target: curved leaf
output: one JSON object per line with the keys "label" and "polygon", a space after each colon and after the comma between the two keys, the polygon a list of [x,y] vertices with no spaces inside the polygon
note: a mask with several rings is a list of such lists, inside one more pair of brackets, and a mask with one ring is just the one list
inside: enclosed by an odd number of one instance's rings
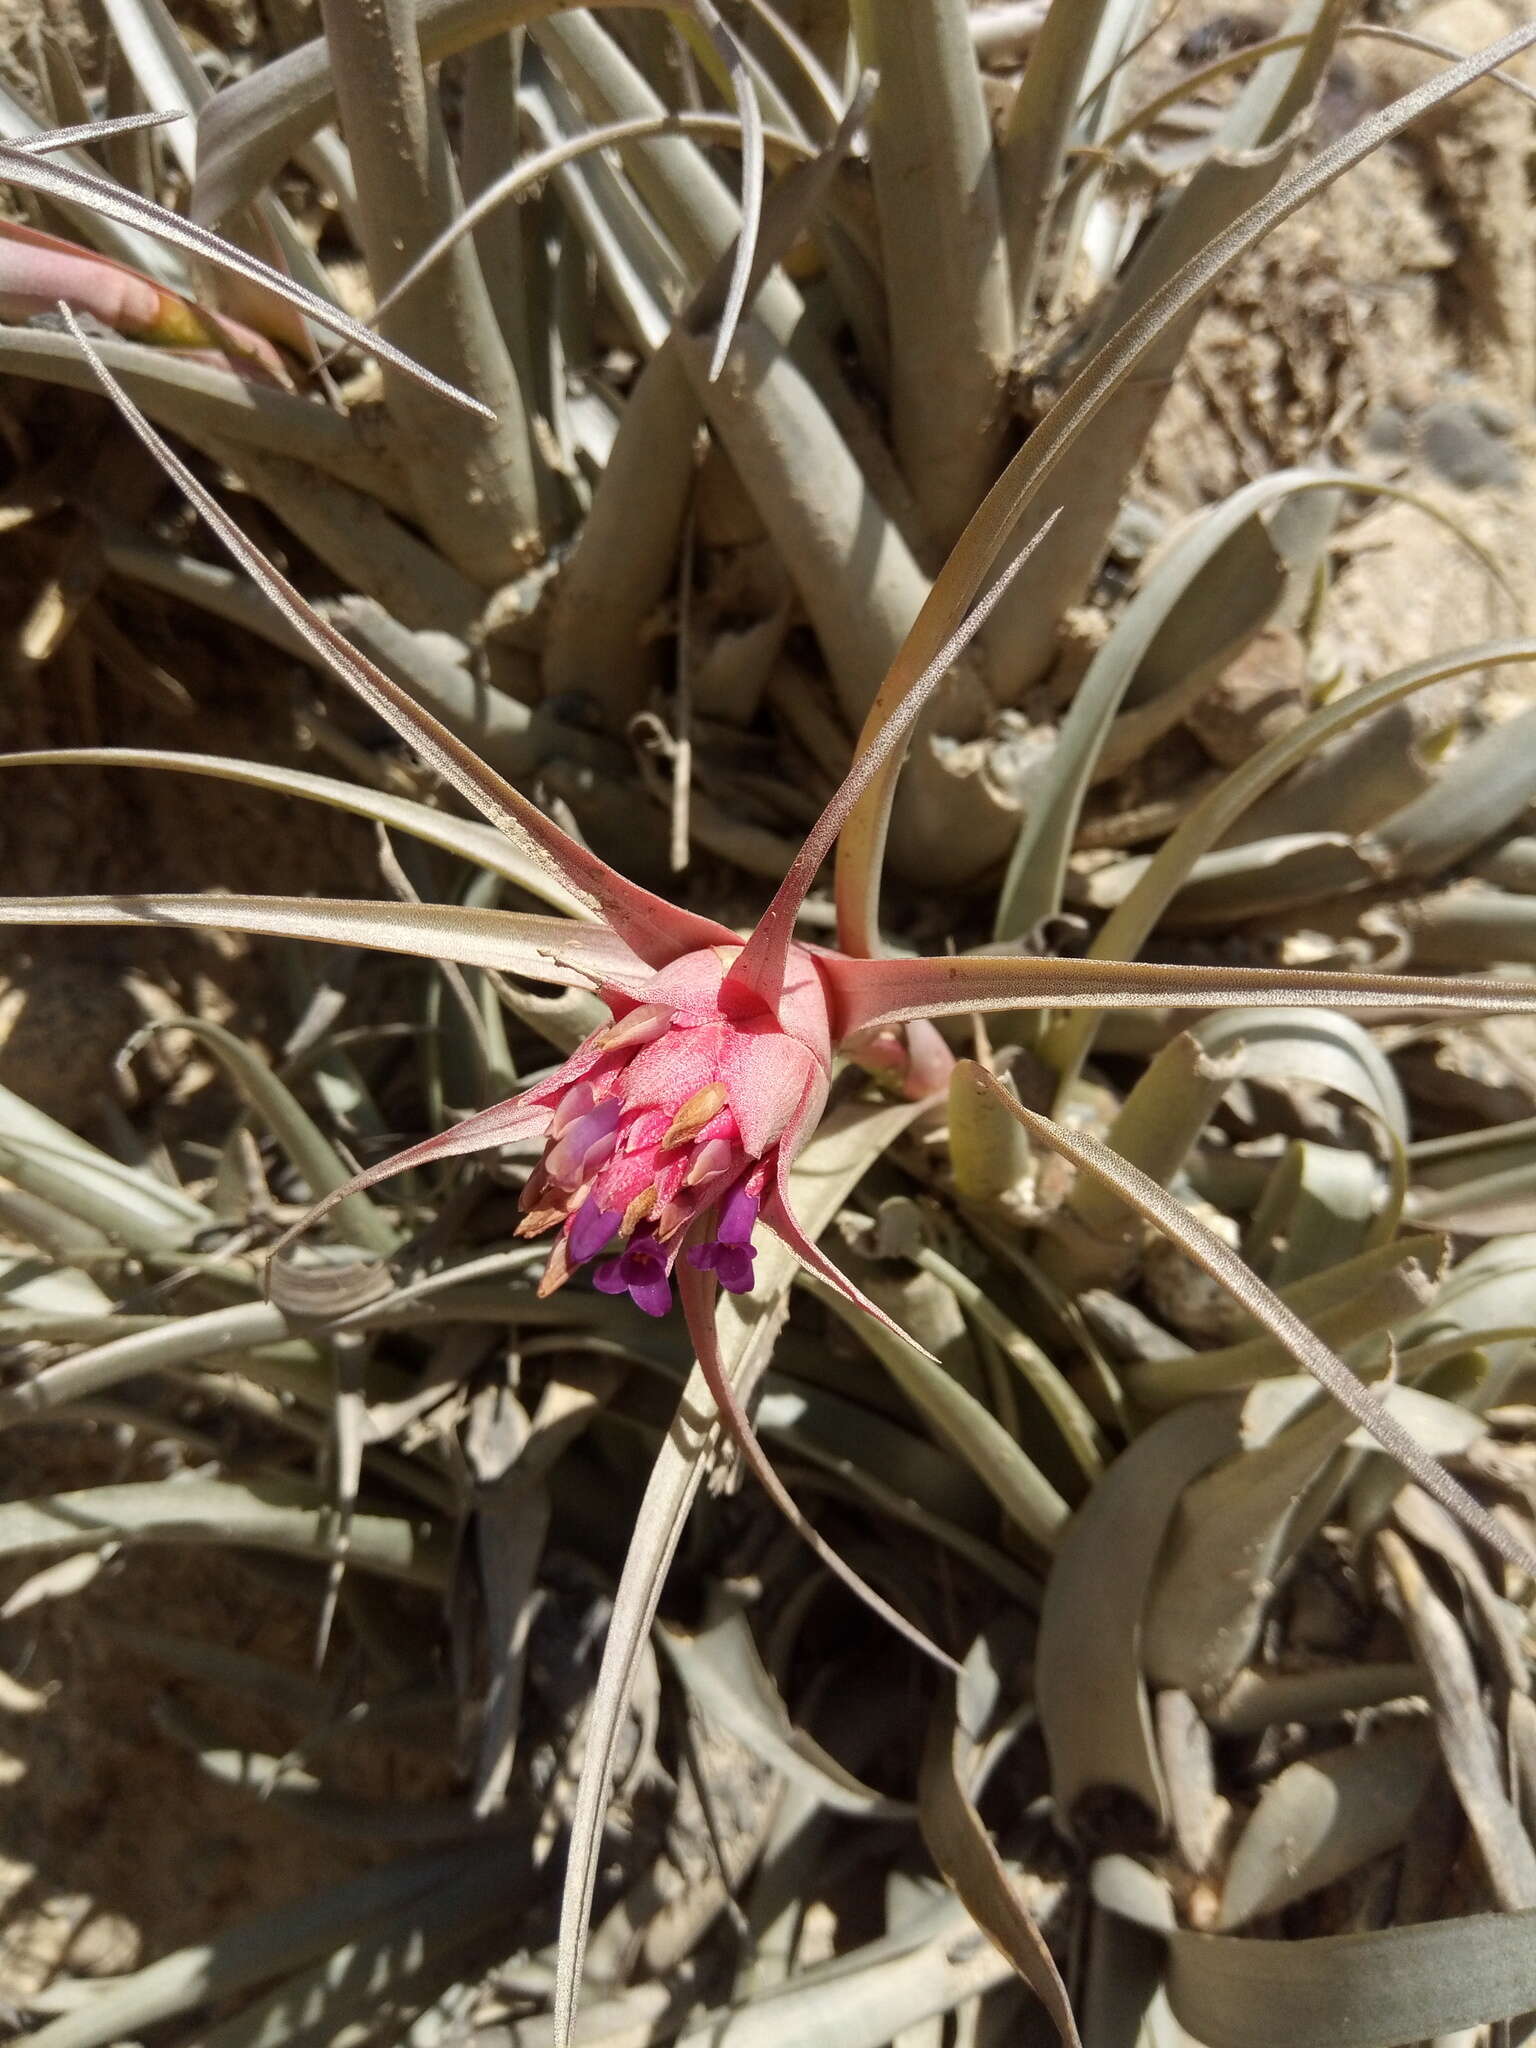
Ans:
{"label": "curved leaf", "polygon": [[913,1810],[907,1803],[886,1798],[858,1780],[812,1738],[793,1726],[781,1695],[761,1659],[741,1609],[724,1605],[702,1628],[691,1632],[666,1624],[658,1628],[658,1638],[689,1695],[707,1717],[716,1721],[779,1775],[793,1781],[823,1805],[843,1815],[876,1820],[909,1819]]}
{"label": "curved leaf", "polygon": [[550,904],[564,915],[583,922],[595,922],[595,912],[546,865],[529,857],[493,828],[402,796],[306,771],[220,756],[136,747],[54,748],[0,756],[0,767],[84,765],[143,768],[204,775],[330,805],[406,833],[479,866]]}
{"label": "curved leaf", "polygon": [[118,925],[239,931],[392,952],[514,973],[562,986],[643,987],[647,972],[628,947],[604,926],[468,906],[348,901],[302,897],[148,893],[118,896],[0,898],[0,925]]}
{"label": "curved leaf", "polygon": [[[1199,858],[1215,847],[1256,799],[1320,748],[1370,715],[1440,680],[1501,664],[1536,661],[1536,640],[1526,638],[1485,643],[1401,668],[1315,711],[1295,727],[1273,739],[1194,806],[1148,864],[1123,902],[1114,909],[1088,949],[1093,960],[1131,959],[1148,936]],[[1065,1084],[1079,1070],[1097,1027],[1093,1019],[1077,1019],[1061,1028],[1052,1055]]]}
{"label": "curved leaf", "polygon": [[0,176],[24,189],[86,209],[164,241],[225,271],[260,286],[303,312],[319,326],[389,363],[395,369],[455,404],[489,419],[488,408],[435,376],[332,303],[224,239],[94,172],[0,141]]}
{"label": "curved leaf", "polygon": [[735,935],[721,925],[664,901],[616,872],[562,830],[362,654],[305,599],[248,538],[133,404],[66,308],[61,317],[127,423],[200,514],[222,544],[339,680],[406,739],[428,764],[495,825],[549,863],[572,889],[586,898],[653,965],[662,965],[690,947],[736,943]]}
{"label": "curved leaf", "polygon": [[[349,1167],[280,1078],[239,1037],[214,1022],[185,1015],[174,1015],[157,1021],[130,1041],[130,1050],[151,1033],[163,1029],[181,1029],[207,1045],[317,1198],[331,1193],[353,1178]],[[346,1197],[336,1204],[336,1216],[349,1240],[376,1254],[387,1255],[399,1245],[402,1236],[363,1193]]]}
{"label": "curved leaf", "polygon": [[[0,1556],[75,1554],[119,1543],[191,1543],[255,1547],[327,1562],[339,1557],[332,1511],[308,1488],[268,1481],[258,1483],[196,1479],[109,1485],[0,1504]],[[445,1586],[453,1548],[448,1529],[396,1516],[362,1513],[352,1516],[344,1555],[349,1565],[428,1587]]]}
{"label": "curved leaf", "polygon": [[1536,1910],[1505,1914],[1481,1914],[1377,1931],[1286,1941],[1176,1933],[1170,1942],[1168,1994],[1176,2018],[1208,2048],[1400,2048],[1400,2044],[1445,2036],[1536,2009]]}
{"label": "curved leaf", "polygon": [[[1074,1808],[1084,1794],[1107,1784],[1132,1792],[1165,1828],[1170,1820],[1167,1790],[1153,1732],[1140,1655],[1142,1617],[1160,1548],[1189,1484],[1237,1445],[1240,1419],[1237,1404],[1204,1402],[1163,1418],[1132,1441],[1081,1505],[1062,1534],[1046,1585],[1035,1662],[1035,1693],[1050,1762],[1053,1793],[1061,1823],[1070,1827]],[[1105,1560],[1113,1557],[1117,1568],[1106,1572]]]}

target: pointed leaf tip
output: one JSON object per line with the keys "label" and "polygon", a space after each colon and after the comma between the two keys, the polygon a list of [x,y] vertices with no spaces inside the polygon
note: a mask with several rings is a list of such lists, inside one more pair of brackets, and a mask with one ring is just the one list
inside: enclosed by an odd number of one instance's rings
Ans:
{"label": "pointed leaf tip", "polygon": [[930,1660],[958,1676],[961,1666],[870,1586],[820,1534],[799,1509],[772,1466],[727,1374],[719,1349],[715,1326],[716,1276],[686,1261],[677,1268],[676,1278],[696,1358],[720,1415],[721,1425],[776,1508],[827,1569],[866,1607]]}

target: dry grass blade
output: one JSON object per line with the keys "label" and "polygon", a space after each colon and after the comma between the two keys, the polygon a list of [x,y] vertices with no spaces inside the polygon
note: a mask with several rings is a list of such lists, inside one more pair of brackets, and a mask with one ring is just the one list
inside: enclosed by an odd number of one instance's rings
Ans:
{"label": "dry grass blade", "polygon": [[1423,1450],[1405,1427],[1394,1419],[1350,1369],[1206,1226],[1152,1181],[1107,1150],[1099,1141],[1025,1109],[983,1067],[967,1065],[976,1087],[991,1092],[1036,1141],[1097,1178],[1139,1212],[1224,1289],[1301,1364],[1404,1470],[1463,1524],[1518,1569],[1536,1577],[1536,1558]]}
{"label": "dry grass blade", "polygon": [[966,1905],[972,1917],[1042,2002],[1064,2048],[1082,2048],[1066,1989],[1047,1945],[995,1847],[968,1790],[978,1759],[982,1729],[966,1726],[961,1716],[976,1692],[986,1690],[986,1646],[984,1637],[973,1647],[954,1694],[942,1697],[931,1720],[919,1781],[919,1814],[924,1840],[938,1867]]}
{"label": "dry grass blade", "polygon": [[735,247],[726,298],[708,374],[711,384],[719,378],[747,304],[755,263],[761,217],[765,165],[763,125],[755,89],[739,46],[710,0],[691,0],[691,5],[727,69],[740,123],[742,150],[741,224]]}

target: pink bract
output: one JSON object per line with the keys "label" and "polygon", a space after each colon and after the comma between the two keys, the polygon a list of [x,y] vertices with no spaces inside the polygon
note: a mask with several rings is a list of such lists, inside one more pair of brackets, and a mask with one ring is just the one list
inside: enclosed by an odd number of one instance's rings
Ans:
{"label": "pink bract", "polygon": [[830,1082],[831,1034],[825,991],[813,957],[796,947],[776,1015],[727,980],[740,948],[720,946],[686,952],[652,976],[641,1000],[609,990],[614,1022],[588,1039],[557,1074],[535,1092],[549,1111],[545,1148],[523,1189],[521,1236],[559,1229],[542,1290],[548,1293],[617,1238],[622,1249],[597,1267],[598,1289],[628,1295],[647,1314],[662,1315],[671,1307],[671,1271],[689,1238],[691,1260],[731,1291],[746,1292],[752,1284],[751,1233],[768,1187],[778,1179],[781,1149],[801,1141],[820,1116]]}

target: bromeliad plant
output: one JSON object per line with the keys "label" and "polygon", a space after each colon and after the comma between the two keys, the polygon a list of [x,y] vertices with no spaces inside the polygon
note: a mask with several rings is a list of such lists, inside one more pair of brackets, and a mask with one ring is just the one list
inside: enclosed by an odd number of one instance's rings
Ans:
{"label": "bromeliad plant", "polygon": [[[950,1064],[932,1019],[1026,1009],[1273,1008],[1305,1005],[1536,1013],[1536,995],[1507,980],[1049,960],[1027,957],[884,959],[795,941],[794,926],[815,878],[860,804],[878,795],[916,718],[1011,581],[1002,577],[866,736],[858,758],[748,938],[640,888],[579,845],[344,640],[257,549],[139,411],[64,307],[73,336],[125,418],[250,576],[347,685],[494,825],[537,854],[597,920],[592,926],[511,912],[348,903],[162,894],[66,898],[0,898],[0,922],[201,926],[304,938],[342,938],[598,992],[613,1018],[536,1085],[362,1172],[320,1201],[289,1238],[350,1196],[416,1167],[539,1137],[545,1149],[523,1188],[521,1236],[557,1232],[541,1291],[550,1293],[595,1259],[594,1284],[656,1317],[669,1312],[675,1277],[700,1362],[737,1438],[761,1467],[754,1438],[716,1355],[713,1316],[717,1288],[750,1293],[759,1217],[804,1266],[880,1322],[890,1322],[798,1226],[788,1195],[789,1169],[826,1107],[835,1050],[865,1052],[879,1072],[906,1069],[911,1093],[933,1092]],[[1417,1479],[1521,1568],[1536,1564],[1259,1282],[1237,1279],[1238,1297]],[[1023,1109],[993,1084],[992,1099],[1051,1144],[1092,1167],[1231,1285],[1240,1266],[1201,1225],[1177,1222],[1133,1168]],[[889,1036],[905,1025],[918,1042],[895,1048]]]}
{"label": "bromeliad plant", "polygon": [[[1339,492],[1331,468],[1266,478],[1209,512],[1128,604],[1055,735],[1051,766],[1019,814],[954,777],[930,737],[966,733],[978,667],[999,704],[1039,678],[1105,544],[1113,511],[1204,296],[1265,231],[1426,110],[1536,37],[1531,29],[1445,72],[1286,176],[1286,164],[1348,9],[1308,3],[1258,67],[1196,176],[1169,192],[1133,259],[1108,263],[1084,323],[1083,366],[1011,460],[1006,367],[1091,249],[1130,247],[1128,202],[1100,173],[1135,130],[1114,108],[1143,7],[1059,0],[1032,51],[1002,140],[988,136],[963,5],[855,9],[858,56],[881,67],[863,191],[824,64],[755,5],[747,44],[771,162],[812,159],[822,178],[779,187],[778,249],[809,219],[825,266],[805,291],[833,299],[882,411],[872,432],[786,269],[754,264],[741,214],[701,149],[753,125],[718,109],[669,112],[655,49],[541,0],[471,10],[326,7],[327,35],[210,100],[153,0],[113,12],[148,93],[200,117],[189,224],[73,159],[51,168],[14,112],[0,169],[104,237],[120,270],[66,290],[59,248],[14,241],[15,312],[49,279],[118,337],[5,329],[0,359],[31,375],[100,380],[276,611],[220,596],[356,692],[494,829],[368,791],[355,807],[517,882],[560,916],[449,905],[174,895],[6,901],[7,922],[215,927],[413,954],[595,993],[608,1016],[551,1076],[331,1190],[310,1221],[397,1172],[512,1144],[543,1148],[523,1190],[521,1232],[552,1241],[542,1290],[592,1283],[632,1307],[642,1336],[678,1293],[699,1363],[642,1509],[589,1722],[568,1882],[556,2030],[569,2033],[619,1725],[702,1457],[701,1392],[822,1557],[914,1636],[804,1524],[757,1445],[744,1405],[764,1367],[790,1260],[909,1365],[915,1346],[825,1252],[790,1191],[843,1057],[924,1100],[947,1086],[952,1135],[977,1111],[1017,1124],[1101,1184],[1108,1206],[1161,1227],[1436,1496],[1507,1558],[1526,1555],[1301,1319],[1156,1181],[1095,1140],[1026,1110],[978,1063],[954,1064],[934,1019],[1059,1011],[1050,1061],[1069,1080],[1100,1011],[1335,1006],[1383,1013],[1536,1009],[1524,981],[1135,964],[1133,957],[1182,881],[1255,799],[1324,742],[1452,669],[1533,658],[1529,641],[1428,661],[1323,710],[1197,805],[1078,961],[1034,958],[1017,941],[1054,913],[1085,791],[1117,709],[1169,618],[1193,625],[1192,671],[1210,675],[1264,614],[1279,574],[1264,515],[1289,495]],[[700,419],[729,454],[819,643],[837,709],[861,734],[851,766],[750,934],[644,890],[565,832],[466,741],[465,702],[492,703],[511,776],[538,767],[522,709],[458,667],[449,684],[409,631],[394,637],[410,690],[381,671],[273,569],[147,423],[147,412],[235,471],[347,586],[394,602],[397,625],[477,632],[488,591],[580,534],[557,576],[540,677],[549,698],[578,687],[617,733],[649,682],[643,629],[683,559]],[[236,280],[244,319],[306,359],[292,309],[363,346],[371,336],[327,302],[327,279],[264,187],[291,150],[334,180],[383,302],[384,420],[370,422],[259,383],[257,355],[188,328],[191,280],[167,277],[151,234]],[[1000,951],[925,960],[889,957],[876,915],[887,834],[908,872],[968,881],[1015,846],[997,916]],[[466,234],[426,63],[481,35],[467,62],[459,172],[484,197],[518,138],[534,141],[557,193],[534,236]],[[595,343],[571,307],[597,281],[640,361],[616,434],[567,404],[561,365]],[[1095,1567],[1064,1549],[1042,1642],[1042,1718],[1057,1755],[1070,1750],[1063,1649]],[[1249,1384],[1251,1356],[1146,1361],[1128,1375],[1149,1412],[1189,1389]],[[796,923],[819,870],[836,849],[837,944],[814,943]],[[718,325],[698,311],[732,242],[757,294]],[[236,219],[310,286],[308,294],[204,225]],[[206,565],[150,549],[162,589],[207,591]],[[80,750],[75,755],[257,778],[240,763]],[[417,294],[405,266],[449,237],[447,283]],[[1225,541],[1257,549],[1252,588],[1219,574]],[[964,1897],[987,1927],[986,1898],[972,1844]],[[1341,1346],[1405,1316],[1395,1309],[1337,1330]],[[351,165],[322,126],[335,100]],[[1288,1465],[1272,1483],[1290,1509],[1299,1482]],[[1198,1543],[1179,1583],[1202,1587]]]}
{"label": "bromeliad plant", "polygon": [[[597,991],[612,1016],[549,1077],[335,1187],[287,1237],[353,1196],[404,1171],[534,1138],[544,1147],[522,1190],[519,1235],[556,1234],[539,1293],[553,1292],[589,1263],[600,1292],[626,1295],[648,1317],[666,1315],[676,1281],[701,1372],[727,1427],[776,1501],[834,1571],[896,1628],[954,1671],[960,1668],[855,1574],[810,1528],[768,1464],[719,1351],[716,1291],[750,1295],[760,1220],[812,1275],[899,1337],[904,1334],[802,1230],[789,1199],[789,1170],[825,1109],[836,1051],[851,1052],[920,1097],[942,1083],[951,1061],[932,1019],[1026,1009],[1262,1009],[1322,1003],[1355,1009],[1536,1012],[1536,995],[1507,980],[988,957],[896,959],[842,949],[798,942],[794,923],[823,861],[857,817],[878,842],[885,828],[878,806],[914,721],[1012,580],[1002,576],[936,654],[871,722],[858,758],[748,937],[641,889],[569,837],[344,640],[247,538],[138,410],[65,307],[70,332],[123,415],[253,580],[345,683],[493,824],[542,861],[592,922],[466,908],[174,894],[0,900],[0,920],[14,924],[177,925],[351,942]],[[1536,1575],[1536,1558],[1427,1453],[1411,1431],[1213,1233],[1109,1148],[1025,1109],[982,1067],[954,1077],[1097,1179],[1200,1263],[1422,1486],[1515,1565]],[[592,1871],[575,1861],[571,1894],[585,1918]],[[567,1963],[566,1998],[575,1999],[575,1964]]]}

